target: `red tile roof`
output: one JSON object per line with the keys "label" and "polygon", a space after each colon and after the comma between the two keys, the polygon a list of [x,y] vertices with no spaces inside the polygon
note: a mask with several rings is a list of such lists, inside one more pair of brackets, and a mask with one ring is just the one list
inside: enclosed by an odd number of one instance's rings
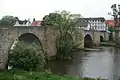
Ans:
{"label": "red tile roof", "polygon": [[114,20],[107,20],[105,21],[109,28],[110,27],[114,27],[115,25],[115,24]]}
{"label": "red tile roof", "polygon": [[[113,20],[107,20],[105,21],[109,28],[110,27],[115,27],[115,21]],[[117,26],[118,26],[120,22],[118,18],[117,22]]]}
{"label": "red tile roof", "polygon": [[41,21],[33,21],[32,24],[32,26],[41,26]]}

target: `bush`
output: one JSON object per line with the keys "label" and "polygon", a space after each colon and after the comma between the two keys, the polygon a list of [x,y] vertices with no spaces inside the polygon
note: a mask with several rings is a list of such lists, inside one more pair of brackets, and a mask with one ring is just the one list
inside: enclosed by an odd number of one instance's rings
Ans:
{"label": "bush", "polygon": [[57,51],[56,58],[63,59],[69,59],[73,56],[72,55],[71,53],[74,46],[74,43],[72,37],[68,34],[64,34],[62,35],[58,38],[57,39],[57,45],[56,43]]}
{"label": "bush", "polygon": [[14,68],[18,68],[22,69],[30,71],[28,70],[39,70],[43,69],[45,62],[43,51],[38,48],[35,44],[29,45],[22,42],[20,42],[17,44],[16,45],[14,49],[10,51],[9,55],[9,59],[8,66],[12,66]]}

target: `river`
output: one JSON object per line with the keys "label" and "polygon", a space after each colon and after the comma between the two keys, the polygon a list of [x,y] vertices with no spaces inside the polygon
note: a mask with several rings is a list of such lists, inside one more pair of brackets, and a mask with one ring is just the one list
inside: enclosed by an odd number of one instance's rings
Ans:
{"label": "river", "polygon": [[64,75],[68,75],[78,77],[86,77],[97,78],[99,77],[110,80],[118,80],[118,79],[120,75],[120,49],[115,48],[111,47],[101,47],[101,50],[95,51],[82,51],[76,52],[75,51],[73,60],[59,61],[51,61],[47,62],[46,69],[50,68],[50,69],[53,74]]}

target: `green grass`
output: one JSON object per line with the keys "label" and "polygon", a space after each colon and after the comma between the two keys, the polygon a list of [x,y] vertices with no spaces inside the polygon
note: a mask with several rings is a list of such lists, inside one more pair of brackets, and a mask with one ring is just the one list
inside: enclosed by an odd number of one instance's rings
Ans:
{"label": "green grass", "polygon": [[55,75],[49,72],[31,72],[20,70],[11,70],[13,71],[9,71],[1,72],[0,75],[0,80],[101,80],[99,79],[93,79],[87,78],[81,79],[83,78],[78,78],[67,76],[61,76]]}
{"label": "green grass", "polygon": [[115,44],[114,41],[104,41],[106,42],[102,42],[101,41],[100,46],[104,46],[113,47],[120,48],[120,44],[118,45]]}
{"label": "green grass", "polygon": [[111,41],[106,41],[108,42],[101,42],[100,45],[103,46],[110,46],[115,47],[117,45],[115,43]]}

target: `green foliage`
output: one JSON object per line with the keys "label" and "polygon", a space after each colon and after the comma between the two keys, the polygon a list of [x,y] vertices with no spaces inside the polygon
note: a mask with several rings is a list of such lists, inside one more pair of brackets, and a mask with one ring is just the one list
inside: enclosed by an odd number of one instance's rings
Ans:
{"label": "green foliage", "polygon": [[100,45],[103,46],[115,46],[117,45],[113,42],[109,41],[103,41],[105,42],[101,42]]}
{"label": "green foliage", "polygon": [[43,19],[42,24],[44,26],[51,26],[55,28],[57,28],[58,32],[59,38],[57,38],[56,43],[57,41],[56,47],[57,45],[57,58],[59,57],[64,59],[64,58],[68,57],[66,58],[70,57],[70,52],[71,52],[73,47],[77,45],[78,47],[78,44],[74,45],[76,43],[69,37],[68,36],[68,32],[70,36],[77,32],[78,31],[77,28],[79,25],[77,23],[77,19],[82,16],[79,14],[71,14],[71,13],[67,11],[61,11],[63,12],[56,11],[58,12],[50,13],[50,14],[45,16]]}
{"label": "green foliage", "polygon": [[49,13],[51,14],[47,15],[44,17],[42,22],[41,23],[42,26],[58,26],[58,23],[59,25],[62,19],[61,15],[57,13]]}
{"label": "green foliage", "polygon": [[15,24],[16,20],[16,18],[12,16],[4,16],[0,21],[0,26],[13,26]]}
{"label": "green foliage", "polygon": [[72,13],[65,11],[61,11],[63,12],[56,12],[62,16],[62,19],[60,23],[61,24],[57,24],[60,26],[57,27],[60,33],[60,34],[64,34],[68,33],[72,35],[74,32],[77,32],[77,26],[78,28],[77,19],[81,17],[81,15],[79,14],[70,14]]}
{"label": "green foliage", "polygon": [[45,61],[43,51],[42,51],[35,45],[34,44],[30,45],[26,44],[22,42],[19,42],[14,49],[10,51],[9,56],[9,60],[8,64],[9,66],[13,66],[13,68],[20,68],[25,70],[29,70],[27,71],[32,70],[40,70],[44,67]]}
{"label": "green foliage", "polygon": [[85,78],[78,78],[67,76],[63,76],[53,75],[52,73],[48,72],[34,72],[20,71],[11,71],[7,72],[1,72],[0,75],[0,80],[101,80],[103,79],[99,79]]}
{"label": "green foliage", "polygon": [[111,33],[115,31],[114,27],[109,27],[109,29],[108,29]]}
{"label": "green foliage", "polygon": [[48,15],[47,15],[44,17],[42,22],[41,25],[46,26],[52,26],[58,29],[61,35],[61,33],[63,33],[70,32],[68,33],[73,34],[71,33],[76,31],[76,26],[80,26],[77,24],[77,19],[81,17],[81,15],[79,14],[72,14],[69,12],[64,10],[61,12],[57,11],[53,13],[51,13]]}
{"label": "green foliage", "polygon": [[65,34],[61,35],[58,39],[57,37],[58,40],[57,41],[56,47],[57,45],[57,52],[56,57],[60,59],[70,59],[72,56],[71,52],[73,48],[74,44],[73,40],[70,34]]}

